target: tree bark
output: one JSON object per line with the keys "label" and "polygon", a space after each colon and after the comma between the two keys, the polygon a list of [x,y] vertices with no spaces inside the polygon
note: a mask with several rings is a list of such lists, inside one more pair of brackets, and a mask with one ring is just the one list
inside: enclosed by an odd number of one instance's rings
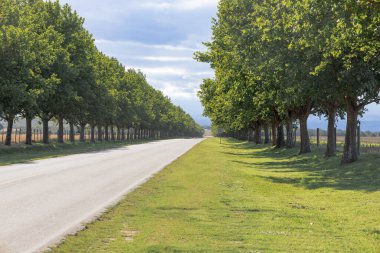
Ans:
{"label": "tree bark", "polygon": [[256,144],[262,144],[262,140],[261,136],[262,138],[261,133],[262,127],[260,123],[255,123],[254,130],[254,140]]}
{"label": "tree bark", "polygon": [[294,138],[293,124],[293,120],[291,119],[287,119],[286,122],[286,144],[287,148],[293,148],[295,147]]}
{"label": "tree bark", "polygon": [[111,140],[114,141],[115,141],[115,138],[114,127],[115,126],[111,125]]}
{"label": "tree bark", "polygon": [[32,118],[30,117],[26,117],[26,137],[25,144],[28,145],[32,145]]}
{"label": "tree bark", "polygon": [[126,128],[122,127],[121,132],[121,137],[122,141],[125,141],[126,137],[125,139],[125,129]]}
{"label": "tree bark", "polygon": [[117,131],[116,136],[117,141],[120,141],[121,139],[121,134],[120,127],[117,127]]}
{"label": "tree bark", "polygon": [[264,127],[265,138],[264,142],[265,144],[269,144],[270,142],[270,134],[269,127],[266,123]]}
{"label": "tree bark", "polygon": [[276,148],[281,148],[285,146],[286,145],[285,143],[284,128],[282,124],[280,124],[277,129],[277,137]]}
{"label": "tree bark", "polygon": [[58,126],[59,124],[57,138],[58,143],[64,143],[64,126],[63,117],[58,117]]}
{"label": "tree bark", "polygon": [[358,160],[358,156],[357,135],[357,130],[358,116],[359,108],[350,101],[346,101],[347,124],[346,128],[346,132],[344,150],[342,161],[342,164],[345,164],[352,163]]}
{"label": "tree bark", "polygon": [[70,129],[69,137],[70,141],[70,142],[74,143],[75,141],[75,130],[74,123],[69,123]]}
{"label": "tree bark", "polygon": [[95,142],[95,125],[91,125],[91,142]]}
{"label": "tree bark", "polygon": [[7,146],[11,146],[12,140],[12,135],[14,120],[14,116],[12,116],[7,118],[7,125],[8,123],[7,128],[5,144]]}
{"label": "tree bark", "polygon": [[277,144],[277,128],[278,128],[276,123],[272,122],[271,129],[272,127],[272,146],[276,146]]}
{"label": "tree bark", "polygon": [[103,131],[102,133],[103,130],[101,126],[99,126],[97,127],[98,131],[98,141],[103,141]]}
{"label": "tree bark", "polygon": [[299,117],[300,127],[300,137],[301,141],[300,154],[304,154],[312,152],[311,151],[310,140],[309,136],[307,123],[309,115],[309,112],[306,112],[306,113],[302,115]]}
{"label": "tree bark", "polygon": [[252,131],[250,128],[247,132],[247,138],[248,142],[251,142]]}
{"label": "tree bark", "polygon": [[335,122],[337,110],[337,108],[332,106],[328,108],[328,128],[327,145],[326,156],[329,157],[336,156],[337,147],[336,144],[336,139]]}
{"label": "tree bark", "polygon": [[104,129],[105,133],[105,141],[109,141],[109,127],[107,124],[105,127],[105,131]]}
{"label": "tree bark", "polygon": [[80,142],[85,142],[85,130],[86,124],[82,123],[80,125]]}
{"label": "tree bark", "polygon": [[42,119],[43,127],[43,143],[45,144],[49,144],[49,119],[45,118]]}

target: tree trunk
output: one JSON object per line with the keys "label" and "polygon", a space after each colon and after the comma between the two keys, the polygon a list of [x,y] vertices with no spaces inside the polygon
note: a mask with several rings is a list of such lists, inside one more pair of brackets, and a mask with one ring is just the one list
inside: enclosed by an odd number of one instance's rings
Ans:
{"label": "tree trunk", "polygon": [[301,141],[300,154],[304,154],[312,152],[311,151],[310,140],[309,136],[307,123],[309,115],[309,112],[304,113],[306,114],[300,116],[299,118],[300,126],[300,137]]}
{"label": "tree trunk", "polygon": [[109,141],[109,127],[107,124],[105,127],[105,131],[104,129],[105,133],[105,141]]}
{"label": "tree trunk", "polygon": [[63,117],[58,117],[58,123],[59,127],[58,125],[57,141],[59,143],[64,143],[64,126]]}
{"label": "tree trunk", "polygon": [[125,141],[126,137],[125,139],[125,128],[123,127],[121,131],[121,135],[122,141]]}
{"label": "tree trunk", "polygon": [[336,117],[337,109],[336,107],[332,107],[328,108],[328,128],[327,145],[326,156],[329,157],[336,156],[337,147],[336,144],[336,140],[335,121]]}
{"label": "tree trunk", "polygon": [[276,146],[277,144],[277,124],[273,122],[272,123],[272,127],[271,125],[272,131],[272,146]]}
{"label": "tree trunk", "polygon": [[70,141],[70,142],[74,143],[75,141],[75,130],[74,123],[69,123],[70,129],[69,137]]}
{"label": "tree trunk", "polygon": [[260,123],[256,123],[254,129],[254,140],[256,144],[262,144],[261,132],[262,128]]}
{"label": "tree trunk", "polygon": [[85,142],[85,130],[86,124],[81,123],[80,128],[80,142]]}
{"label": "tree trunk", "polygon": [[26,117],[26,137],[25,144],[28,145],[32,145],[32,118],[30,117]]}
{"label": "tree trunk", "polygon": [[247,132],[247,138],[248,142],[251,142],[252,132],[252,131],[250,128]]}
{"label": "tree trunk", "polygon": [[91,142],[95,142],[95,125],[91,125]]}
{"label": "tree trunk", "polygon": [[116,137],[117,141],[120,141],[121,140],[121,136],[120,127],[117,127],[116,133]]}
{"label": "tree trunk", "polygon": [[270,142],[270,138],[269,127],[267,124],[264,126],[265,138],[264,143],[267,144],[271,143]]}
{"label": "tree trunk", "polygon": [[354,162],[358,160],[358,155],[357,136],[357,132],[358,114],[359,108],[351,103],[352,102],[348,101],[347,100],[346,105],[347,121],[346,132],[344,150],[342,161],[342,164],[346,164]]}
{"label": "tree trunk", "polygon": [[115,126],[111,125],[111,140],[114,141],[115,141],[115,138],[114,127]]}
{"label": "tree trunk", "polygon": [[285,146],[286,145],[285,143],[284,128],[282,124],[280,124],[277,129],[277,137],[276,148],[281,148]]}
{"label": "tree trunk", "polygon": [[295,146],[294,139],[293,122],[293,120],[291,119],[287,119],[286,122],[286,144],[287,148],[293,148]]}
{"label": "tree trunk", "polygon": [[43,127],[43,143],[45,144],[49,144],[49,119],[45,118],[42,119]]}
{"label": "tree trunk", "polygon": [[14,121],[14,117],[12,116],[13,117],[8,117],[7,122],[8,126],[7,127],[7,131],[6,136],[5,145],[10,146],[11,146],[12,140],[12,134]]}
{"label": "tree trunk", "polygon": [[101,131],[103,131],[101,126],[96,127],[98,128],[98,141],[103,141],[103,132]]}

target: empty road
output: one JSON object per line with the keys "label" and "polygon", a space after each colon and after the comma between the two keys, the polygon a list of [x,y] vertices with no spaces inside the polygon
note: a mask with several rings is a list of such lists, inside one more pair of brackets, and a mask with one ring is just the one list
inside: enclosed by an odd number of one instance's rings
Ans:
{"label": "empty road", "polygon": [[30,164],[24,164],[0,167],[0,253],[38,252],[45,249],[50,245],[58,242],[66,235],[74,232],[81,228],[81,224],[92,220],[109,206],[120,200],[123,196],[192,148],[196,144],[202,141],[202,139],[177,139],[154,142],[146,144],[134,145],[123,148],[86,154],[75,155],[38,161]]}

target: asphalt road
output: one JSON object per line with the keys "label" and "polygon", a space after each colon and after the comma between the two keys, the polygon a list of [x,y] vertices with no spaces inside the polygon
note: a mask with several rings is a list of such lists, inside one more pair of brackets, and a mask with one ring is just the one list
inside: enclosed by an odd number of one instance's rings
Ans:
{"label": "asphalt road", "polygon": [[57,243],[66,235],[77,231],[82,228],[81,224],[91,221],[108,207],[118,201],[127,193],[144,182],[156,173],[185,153],[203,139],[177,139],[130,146],[119,149],[86,154],[82,154],[44,160],[29,164],[24,164],[0,167],[0,253],[27,252],[38,252],[45,249],[50,245]]}

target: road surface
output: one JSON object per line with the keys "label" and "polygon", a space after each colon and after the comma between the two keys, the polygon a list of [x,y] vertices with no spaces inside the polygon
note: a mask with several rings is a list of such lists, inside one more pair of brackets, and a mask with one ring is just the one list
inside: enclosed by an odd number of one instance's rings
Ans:
{"label": "road surface", "polygon": [[146,144],[134,145],[123,148],[93,153],[75,155],[38,161],[30,164],[24,164],[0,167],[0,253],[38,252],[45,249],[50,245],[57,243],[68,234],[78,231],[83,223],[91,221],[108,207],[118,201],[127,193],[144,182],[156,173],[185,153],[203,139],[177,139],[154,142]]}

